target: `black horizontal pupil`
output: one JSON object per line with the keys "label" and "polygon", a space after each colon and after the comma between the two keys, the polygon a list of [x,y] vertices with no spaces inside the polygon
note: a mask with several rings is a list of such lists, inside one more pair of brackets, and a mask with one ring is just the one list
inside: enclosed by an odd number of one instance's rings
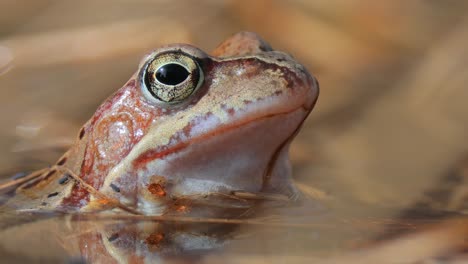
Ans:
{"label": "black horizontal pupil", "polygon": [[157,71],[156,74],[156,79],[161,83],[167,85],[177,85],[181,83],[186,80],[190,73],[188,72],[186,68],[178,64],[172,63],[161,66]]}

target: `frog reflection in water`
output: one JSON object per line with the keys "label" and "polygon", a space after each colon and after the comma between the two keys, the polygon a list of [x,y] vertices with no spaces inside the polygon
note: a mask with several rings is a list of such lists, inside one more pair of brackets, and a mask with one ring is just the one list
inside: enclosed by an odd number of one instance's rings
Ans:
{"label": "frog reflection in water", "polygon": [[227,217],[239,214],[238,208],[245,210],[254,204],[251,200],[239,198],[238,193],[248,193],[261,198],[263,194],[283,196],[294,200],[298,194],[292,182],[288,151],[289,145],[316,102],[318,95],[318,83],[305,68],[285,53],[274,50],[254,33],[242,32],[231,37],[214,50],[211,56],[192,46],[181,44],[169,45],[155,50],[143,59],[137,71],[126,84],[106,100],[80,131],[74,146],[61,157],[55,166],[34,176],[18,187],[6,205],[19,210],[59,211],[79,213],[105,211],[150,215],[174,215],[204,217]]}

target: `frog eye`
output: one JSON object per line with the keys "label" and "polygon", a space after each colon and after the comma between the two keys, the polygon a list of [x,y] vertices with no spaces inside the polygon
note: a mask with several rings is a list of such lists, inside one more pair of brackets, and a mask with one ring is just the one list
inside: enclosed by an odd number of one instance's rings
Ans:
{"label": "frog eye", "polygon": [[189,97],[203,82],[203,73],[197,62],[191,57],[179,52],[174,52],[172,53],[165,53],[157,56],[147,64],[142,76],[144,87],[154,99],[166,103],[170,103],[172,104],[180,102]]}

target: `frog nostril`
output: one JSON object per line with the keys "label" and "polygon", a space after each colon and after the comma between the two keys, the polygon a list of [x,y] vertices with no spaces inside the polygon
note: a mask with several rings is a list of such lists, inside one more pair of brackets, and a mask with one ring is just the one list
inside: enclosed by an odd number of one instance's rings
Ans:
{"label": "frog nostril", "polygon": [[181,65],[174,63],[170,63],[168,64],[162,65],[156,72],[156,79],[161,83],[167,85],[177,85],[185,81],[190,74],[190,73],[186,68]]}

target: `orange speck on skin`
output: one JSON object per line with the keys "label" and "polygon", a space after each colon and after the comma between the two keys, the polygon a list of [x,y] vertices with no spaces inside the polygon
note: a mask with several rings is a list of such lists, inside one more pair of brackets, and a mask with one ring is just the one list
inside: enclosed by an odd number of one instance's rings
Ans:
{"label": "orange speck on skin", "polygon": [[145,240],[145,242],[149,245],[157,247],[159,247],[161,242],[163,241],[165,237],[164,233],[160,233],[160,232],[158,233],[153,233],[148,236]]}
{"label": "orange speck on skin", "polygon": [[181,205],[177,207],[176,210],[177,212],[181,213],[185,213],[189,211],[189,207],[185,205]]}
{"label": "orange speck on skin", "polygon": [[158,197],[165,197],[167,194],[165,190],[164,186],[159,183],[153,183],[148,186],[148,188],[149,192]]}
{"label": "orange speck on skin", "polygon": [[94,201],[97,203],[103,205],[107,205],[111,203],[111,201],[107,199],[98,199]]}

